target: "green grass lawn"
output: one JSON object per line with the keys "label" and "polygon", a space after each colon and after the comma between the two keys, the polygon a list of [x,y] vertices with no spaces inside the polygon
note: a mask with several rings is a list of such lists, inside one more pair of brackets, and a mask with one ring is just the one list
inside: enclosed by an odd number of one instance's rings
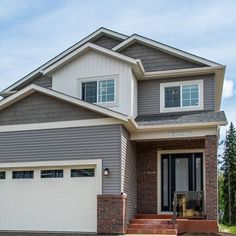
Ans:
{"label": "green grass lawn", "polygon": [[236,225],[231,226],[220,224],[219,227],[220,232],[225,232],[229,233],[236,234]]}

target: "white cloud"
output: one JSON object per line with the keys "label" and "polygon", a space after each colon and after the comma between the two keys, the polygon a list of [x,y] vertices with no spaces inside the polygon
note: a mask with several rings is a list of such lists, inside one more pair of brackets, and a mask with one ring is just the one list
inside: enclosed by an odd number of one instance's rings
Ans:
{"label": "white cloud", "polygon": [[234,82],[231,80],[226,80],[224,81],[223,92],[223,98],[229,98],[233,96],[234,86]]}

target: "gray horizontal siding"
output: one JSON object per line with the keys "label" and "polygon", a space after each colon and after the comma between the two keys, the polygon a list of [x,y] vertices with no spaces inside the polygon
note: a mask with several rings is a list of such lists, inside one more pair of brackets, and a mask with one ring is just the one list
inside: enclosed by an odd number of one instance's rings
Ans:
{"label": "gray horizontal siding", "polygon": [[24,83],[15,88],[15,90],[19,90],[31,84],[35,84],[40,86],[43,87],[50,89],[52,88],[52,77],[44,77],[40,76],[42,77],[38,77],[28,81],[26,82],[28,83]]}
{"label": "gray horizontal siding", "polygon": [[137,211],[136,207],[137,205],[137,176],[136,169],[137,171],[136,148],[136,143],[130,141],[130,137],[129,133],[126,129],[122,127],[122,130],[121,135],[122,133],[121,142],[121,158],[122,156],[121,168],[122,192],[123,192],[128,195],[127,196],[127,223],[136,215]]}
{"label": "gray horizontal siding", "polygon": [[121,53],[127,56],[137,59],[141,59],[142,62],[144,67],[147,72],[155,71],[170,70],[176,69],[193,68],[199,67],[203,66],[203,65],[191,62],[177,57],[162,51],[149,46],[136,42],[126,48],[119,53]]}
{"label": "gray horizontal siding", "polygon": [[108,126],[82,127],[78,128],[68,128],[58,129],[11,132],[0,132],[0,163],[9,162],[40,161],[71,160],[94,159],[102,159],[103,168],[110,168],[110,175],[107,177],[103,177],[103,194],[120,194],[120,168],[121,150],[120,145],[121,129],[119,125],[110,125]]}
{"label": "gray horizontal siding", "polygon": [[102,47],[110,49],[114,47],[123,41],[104,35],[103,35],[97,39],[92,41],[92,43],[96,44]]}
{"label": "gray horizontal siding", "polygon": [[204,83],[204,110],[214,110],[214,75],[204,75],[202,76],[196,76],[179,78],[163,79],[156,79],[143,81],[139,81],[138,84],[138,115],[146,115],[159,114],[160,112],[160,83],[173,82],[191,80],[196,80],[203,79]]}
{"label": "gray horizontal siding", "polygon": [[103,118],[106,116],[89,110],[63,101],[43,94],[38,93],[34,93],[4,109],[0,111],[0,125],[26,124],[31,123],[51,122],[58,121],[77,120],[84,119],[88,119]]}

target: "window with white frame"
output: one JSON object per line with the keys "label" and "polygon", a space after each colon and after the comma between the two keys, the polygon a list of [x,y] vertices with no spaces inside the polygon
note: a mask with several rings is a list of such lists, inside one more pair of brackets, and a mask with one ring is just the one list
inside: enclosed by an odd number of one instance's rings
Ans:
{"label": "window with white frame", "polygon": [[92,103],[108,103],[115,102],[116,98],[116,82],[115,78],[103,78],[105,77],[95,80],[91,80],[87,79],[87,81],[82,81],[81,84],[81,99],[84,101]]}
{"label": "window with white frame", "polygon": [[160,93],[161,97],[160,101],[161,101],[160,111],[163,112],[169,112],[187,110],[192,110],[203,109],[203,83],[202,79],[197,81],[192,81],[176,82],[164,83],[160,84]]}

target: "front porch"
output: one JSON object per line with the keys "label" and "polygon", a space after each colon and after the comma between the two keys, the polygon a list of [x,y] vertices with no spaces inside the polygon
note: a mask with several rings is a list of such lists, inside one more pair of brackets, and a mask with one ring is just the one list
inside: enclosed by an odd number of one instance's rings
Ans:
{"label": "front porch", "polygon": [[[176,217],[175,228],[177,233],[191,232],[206,233],[217,233],[217,137],[212,135],[201,138],[189,139],[173,139],[148,142],[137,142],[137,215],[135,218],[151,219],[158,224],[164,220],[172,221]],[[169,225],[164,232],[168,233],[168,228],[174,227]],[[150,227],[141,224],[139,227],[143,226],[150,229]],[[156,226],[150,226],[153,230]],[[164,224],[161,228],[168,225]],[[173,229],[169,232],[174,232]]]}

